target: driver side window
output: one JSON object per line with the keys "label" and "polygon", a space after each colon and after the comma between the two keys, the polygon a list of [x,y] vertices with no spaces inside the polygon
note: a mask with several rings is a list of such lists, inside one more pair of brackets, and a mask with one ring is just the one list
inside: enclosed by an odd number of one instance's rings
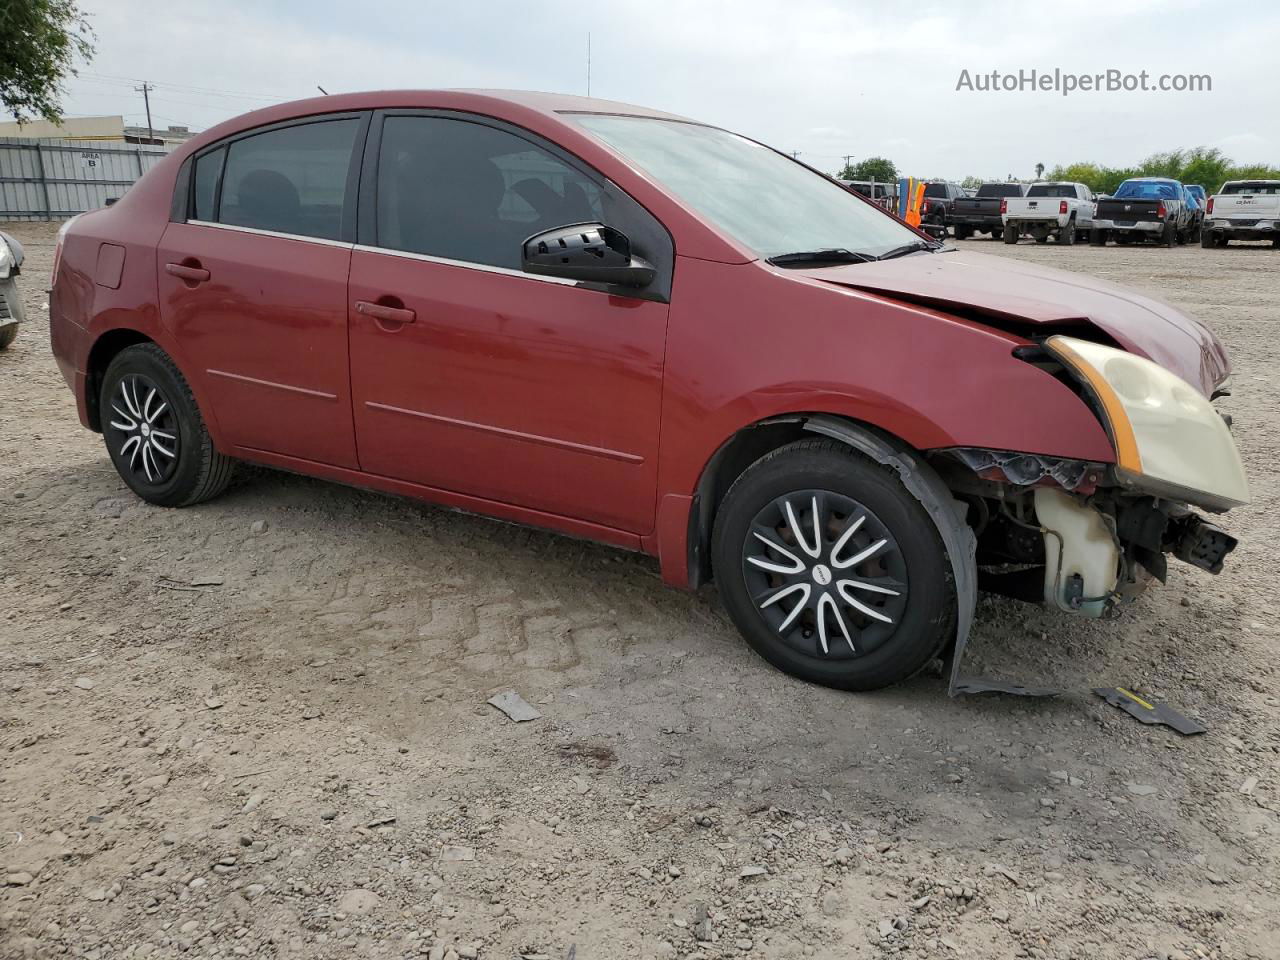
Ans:
{"label": "driver side window", "polygon": [[391,116],[384,118],[377,174],[376,246],[465,262],[520,270],[522,241],[537,232],[573,223],[604,220],[606,213],[602,190],[591,178],[525,139],[481,123],[439,117]]}

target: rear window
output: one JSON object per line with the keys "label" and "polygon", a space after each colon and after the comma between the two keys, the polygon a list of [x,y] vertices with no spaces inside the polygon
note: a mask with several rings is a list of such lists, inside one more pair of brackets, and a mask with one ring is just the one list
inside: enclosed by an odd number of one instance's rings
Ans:
{"label": "rear window", "polygon": [[1032,185],[1027,194],[1028,197],[1065,198],[1073,198],[1077,196],[1075,187],[1072,185],[1050,184]]}
{"label": "rear window", "polygon": [[[324,239],[340,239],[348,171],[359,119],[353,118],[297,125],[258,134],[231,143],[227,152],[217,221],[227,224]],[[197,191],[200,172],[196,169]]]}
{"label": "rear window", "polygon": [[926,185],[925,196],[933,198],[945,198],[949,195],[948,190],[948,185],[944,183],[931,183]]}
{"label": "rear window", "polygon": [[1280,194],[1280,183],[1252,182],[1227,183],[1221,192],[1225,195],[1238,194],[1265,195],[1275,195]]}
{"label": "rear window", "polygon": [[1004,198],[1022,196],[1022,185],[1012,183],[998,183],[996,184],[984,184],[979,187],[976,194],[977,198]]}

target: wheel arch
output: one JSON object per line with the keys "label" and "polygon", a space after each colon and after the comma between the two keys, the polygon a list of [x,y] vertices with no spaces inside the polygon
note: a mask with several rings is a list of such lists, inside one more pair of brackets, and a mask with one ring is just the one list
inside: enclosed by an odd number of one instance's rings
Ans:
{"label": "wheel arch", "polygon": [[85,405],[90,428],[98,433],[102,432],[100,397],[105,372],[114,358],[127,347],[142,343],[154,343],[154,339],[139,330],[128,327],[118,327],[103,332],[91,346],[86,364]]}
{"label": "wheel arch", "polygon": [[[921,454],[900,438],[867,422],[825,413],[797,413],[772,416],[742,428],[722,444],[704,468],[689,510],[686,566],[691,589],[711,580],[710,544],[716,513],[730,486],[753,463],[782,445],[817,434],[839,441],[860,454],[896,471],[908,492],[920,502],[936,526],[952,568],[957,598],[955,668],[958,664],[973,620],[977,597],[976,536],[966,520],[967,507],[954,498],[944,482]],[[958,672],[953,668],[952,693]]]}

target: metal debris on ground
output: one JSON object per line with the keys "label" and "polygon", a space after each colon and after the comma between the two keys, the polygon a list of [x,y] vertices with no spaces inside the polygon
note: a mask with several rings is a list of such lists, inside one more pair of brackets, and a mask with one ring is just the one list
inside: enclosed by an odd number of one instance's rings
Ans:
{"label": "metal debris on ground", "polygon": [[535,708],[529,704],[513,690],[509,690],[491,698],[486,702],[503,712],[512,720],[518,723],[538,719],[543,715]]}
{"label": "metal debris on ground", "polygon": [[1184,736],[1189,736],[1208,732],[1206,726],[1189,718],[1163,703],[1154,703],[1125,688],[1117,687],[1094,688],[1093,692],[1104,699],[1109,704],[1123,710],[1145,724],[1152,725],[1158,724],[1168,726]]}

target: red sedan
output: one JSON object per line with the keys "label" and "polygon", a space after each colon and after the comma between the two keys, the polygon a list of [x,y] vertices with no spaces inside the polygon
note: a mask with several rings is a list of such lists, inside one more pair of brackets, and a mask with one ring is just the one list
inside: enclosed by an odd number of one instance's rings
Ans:
{"label": "red sedan", "polygon": [[666,582],[689,589],[712,579],[745,639],[774,665],[815,682],[850,689],[876,688],[907,677],[968,632],[978,583],[1095,617],[1123,604],[1172,555],[1216,572],[1235,541],[1189,508],[1221,512],[1249,499],[1231,432],[1212,406],[1230,365],[1209,330],[1165,304],[1086,277],[955,250],[935,242],[787,155],[715,127],[635,106],[532,93],[400,91],[333,96],[270,107],[224,123],[184,144],[111,207],[77,217],[60,232],[50,307],[54,352],[87,428],[100,432],[124,483],[153,504],[187,507],[218,495],[241,459],[428,500],[657,555]]}

